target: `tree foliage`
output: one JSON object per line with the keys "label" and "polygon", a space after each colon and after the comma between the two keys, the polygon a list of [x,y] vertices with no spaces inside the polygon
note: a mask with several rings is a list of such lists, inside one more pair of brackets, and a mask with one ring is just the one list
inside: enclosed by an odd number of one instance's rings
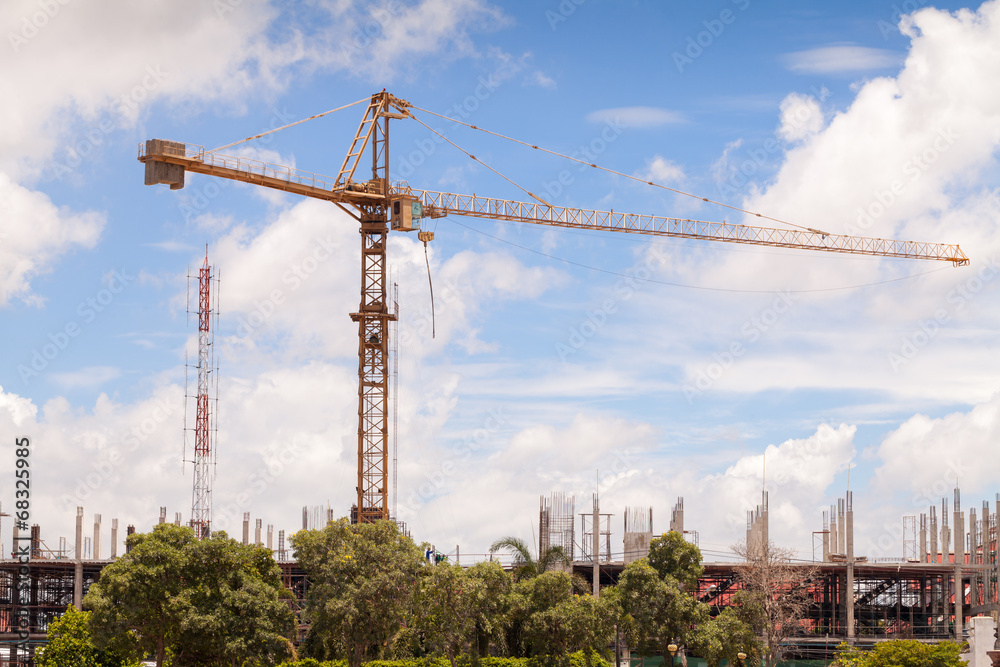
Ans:
{"label": "tree foliage", "polygon": [[706,660],[708,667],[718,667],[724,659],[730,666],[741,665],[737,655],[741,652],[746,654],[745,665],[759,665],[762,655],[761,646],[750,627],[741,620],[734,609],[728,608],[714,618],[698,627],[694,635],[693,646],[698,655]]}
{"label": "tree foliage", "polygon": [[627,619],[625,630],[630,646],[644,652],[668,655],[667,646],[673,642],[681,649],[698,644],[698,628],[709,621],[709,607],[681,588],[680,582],[670,575],[662,576],[645,558],[628,564],[621,576],[617,587],[619,604]]}
{"label": "tree foliage", "polygon": [[944,641],[937,644],[926,644],[913,640],[890,640],[890,641],[878,642],[872,650],[865,651],[845,643],[840,645],[835,659],[837,664],[843,667],[965,667],[966,661],[960,658],[962,644],[952,641]]}
{"label": "tree foliage", "polygon": [[311,580],[306,609],[311,624],[308,651],[317,658],[342,657],[353,667],[357,667],[365,659],[378,658],[412,610],[420,573],[424,566],[422,551],[408,538],[400,534],[395,523],[388,521],[352,525],[345,519],[330,523],[322,530],[299,531],[292,538],[297,560]]}
{"label": "tree foliage", "polygon": [[91,624],[98,646],[111,646],[131,632],[143,654],[155,656],[158,667],[163,665],[169,652],[179,664],[205,665],[234,664],[273,665],[294,654],[288,638],[293,629],[294,618],[285,599],[290,595],[281,584],[280,571],[267,549],[253,545],[243,545],[219,532],[199,542],[190,528],[161,523],[149,534],[135,534],[128,537],[128,553],[102,570],[100,581],[90,587],[83,606],[93,610]]}
{"label": "tree foliage", "polygon": [[473,589],[477,583],[460,565],[452,565],[445,562],[428,567],[427,572],[420,582],[415,613],[416,626],[424,633],[428,647],[446,656],[454,667],[457,656],[470,648],[473,639],[477,613],[474,606],[478,596],[473,596]]}
{"label": "tree foliage", "polygon": [[36,653],[35,660],[36,667],[64,667],[71,665],[78,667],[138,667],[140,657],[130,635],[126,635],[117,644],[117,648],[99,649],[94,642],[90,628],[90,612],[76,610],[71,604],[62,616],[51,623],[48,632],[48,643]]}
{"label": "tree foliage", "polygon": [[490,553],[495,553],[502,550],[510,551],[513,557],[514,575],[515,582],[532,578],[549,571],[571,565],[570,559],[561,546],[550,547],[540,554],[537,560],[532,555],[531,551],[525,542],[518,537],[508,536],[497,540],[490,546]]}
{"label": "tree foliage", "polygon": [[510,598],[513,587],[513,577],[501,567],[499,563],[491,562],[481,562],[468,569],[467,573],[473,584],[470,591],[471,603],[474,613],[472,649],[475,657],[484,657],[489,655],[491,643],[502,656],[508,654],[506,631],[510,624],[511,602]]}
{"label": "tree foliage", "polygon": [[686,541],[681,533],[674,531],[670,531],[651,541],[647,558],[649,565],[663,578],[672,577],[684,590],[691,591],[696,590],[698,580],[703,574],[702,558],[701,553],[697,546]]}

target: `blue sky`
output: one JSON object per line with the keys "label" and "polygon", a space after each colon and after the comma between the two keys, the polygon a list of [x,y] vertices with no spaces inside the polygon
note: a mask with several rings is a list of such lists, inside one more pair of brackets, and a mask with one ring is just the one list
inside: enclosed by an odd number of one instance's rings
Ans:
{"label": "blue sky", "polygon": [[[136,146],[151,137],[216,147],[388,90],[415,106],[679,190],[834,233],[960,244],[973,261],[969,267],[576,231],[454,217],[434,221],[430,258],[436,298],[436,338],[431,338],[423,247],[412,235],[392,234],[389,260],[400,287],[399,515],[419,539],[477,554],[503,534],[533,539],[538,495],[566,491],[586,510],[598,471],[603,509],[613,513],[618,548],[624,506],[653,506],[655,531],[664,530],[677,495],[710,558],[722,558],[743,535],[746,510],[757,504],[766,460],[773,538],[808,559],[825,508],[852,487],[860,554],[899,558],[902,515],[922,512],[961,481],[967,505],[994,498],[1000,425],[997,371],[997,148],[1000,141],[1000,4],[720,1],[690,4],[589,0],[531,3],[425,0],[380,2],[101,2],[18,0],[1,9],[0,109],[0,320],[7,350],[0,376],[0,434],[34,437],[33,514],[50,546],[71,533],[76,506],[146,528],[160,509],[190,513],[191,467],[183,467],[185,353],[195,351],[195,325],[186,315],[187,276],[208,252],[221,277],[216,353],[221,367],[216,498],[217,524],[235,534],[243,511],[290,532],[300,526],[300,506],[327,504],[343,515],[352,501],[356,468],[356,328],[347,315],[357,306],[360,268],[356,225],[330,204],[190,174],[183,190],[144,186]],[[741,213],[575,164],[417,111],[419,118],[480,159],[474,163],[413,121],[393,121],[389,174],[418,188],[525,200],[526,194],[481,166],[485,163],[556,205],[740,222]],[[335,175],[364,110],[356,106],[230,149],[244,156]],[[321,255],[314,271],[296,282],[287,276]],[[12,507],[13,489],[4,484],[0,503]]]}

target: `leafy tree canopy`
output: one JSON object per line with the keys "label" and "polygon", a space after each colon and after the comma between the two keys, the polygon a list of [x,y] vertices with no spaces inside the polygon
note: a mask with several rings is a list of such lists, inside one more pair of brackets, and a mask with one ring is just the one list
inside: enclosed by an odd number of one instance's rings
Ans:
{"label": "leafy tree canopy", "polygon": [[292,540],[298,562],[311,580],[306,611],[312,623],[306,649],[316,658],[339,657],[347,659],[351,667],[357,667],[365,659],[377,658],[401,627],[403,621],[412,611],[420,576],[426,573],[422,549],[400,533],[395,523],[390,521],[352,525],[345,519],[330,523],[322,530],[299,531]]}
{"label": "leafy tree canopy", "polygon": [[661,578],[672,577],[686,590],[691,591],[696,590],[698,580],[703,575],[702,556],[698,547],[686,541],[681,533],[673,530],[651,541],[647,559],[650,566],[658,573]]}
{"label": "leafy tree canopy", "polygon": [[90,587],[83,606],[92,610],[91,624],[98,646],[112,646],[123,636],[133,633],[143,654],[155,656],[158,667],[163,665],[169,652],[179,664],[240,664],[251,659],[255,665],[273,665],[294,654],[288,638],[294,628],[294,618],[285,598],[290,595],[281,584],[280,571],[267,549],[254,545],[243,545],[219,531],[199,542],[190,528],[161,523],[148,534],[134,534],[127,539],[128,553],[103,569],[99,582]]}
{"label": "leafy tree canopy", "polygon": [[76,610],[71,604],[64,614],[49,625],[47,645],[38,651],[35,657],[36,667],[64,667],[71,665],[78,667],[136,667],[140,665],[138,652],[135,647],[131,636],[125,636],[117,649],[99,649],[94,643],[89,626],[90,612]]}
{"label": "leafy tree canopy", "polygon": [[965,667],[966,662],[959,657],[963,645],[953,641],[944,641],[937,644],[927,644],[912,640],[891,640],[883,642],[878,642],[873,650],[866,651],[850,646],[845,643],[839,646],[835,662],[843,667]]}

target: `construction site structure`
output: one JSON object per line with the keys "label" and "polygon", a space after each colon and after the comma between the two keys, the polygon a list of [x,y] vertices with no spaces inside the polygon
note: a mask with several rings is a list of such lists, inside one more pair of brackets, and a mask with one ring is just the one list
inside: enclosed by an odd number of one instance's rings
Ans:
{"label": "construction site structure", "polygon": [[554,547],[559,547],[571,562],[575,555],[575,500],[572,495],[567,496],[563,493],[554,492],[547,498],[541,495],[539,514],[539,546],[540,554],[545,552]]}
{"label": "construction site structure", "polygon": [[[861,255],[947,261],[960,266],[969,260],[957,245],[879,239],[838,235],[807,227],[783,229],[554,206],[526,190],[535,203],[415,189],[407,183],[388,180],[389,120],[412,119],[456,146],[416,117],[415,112],[427,112],[385,91],[370,96],[365,113],[335,178],[219,152],[234,144],[212,151],[197,145],[154,139],[139,147],[138,159],[145,165],[145,184],[168,184],[172,190],[184,187],[186,172],[198,173],[281,190],[334,203],[359,223],[361,242],[361,298],[358,310],[350,316],[358,325],[358,429],[356,502],[351,517],[357,523],[389,518],[388,489],[388,324],[398,318],[387,306],[386,240],[389,230],[415,232],[426,245],[434,233],[421,230],[422,220],[454,215],[589,230],[596,230]],[[371,176],[367,179],[356,173],[366,151],[371,155]],[[473,155],[463,150],[470,159],[484,164]]]}
{"label": "construction site structure", "polygon": [[645,557],[649,552],[650,544],[653,539],[653,509],[644,507],[634,508],[626,507],[624,513],[624,554],[623,559],[626,564]]}

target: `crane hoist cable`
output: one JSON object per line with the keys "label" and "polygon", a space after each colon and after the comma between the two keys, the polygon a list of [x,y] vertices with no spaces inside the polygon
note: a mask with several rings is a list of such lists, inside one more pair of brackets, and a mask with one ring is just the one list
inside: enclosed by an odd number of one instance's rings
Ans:
{"label": "crane hoist cable", "polygon": [[[674,193],[733,210],[759,218],[794,227],[822,235],[829,235],[827,232],[796,224],[736,206],[716,201],[661,184],[608,168],[548,149],[474,125],[416,106],[409,107],[458,124],[479,131],[559,157],[572,161],[641,183],[666,190]],[[420,122],[412,113],[411,117]]]}
{"label": "crane hoist cable", "polygon": [[554,208],[551,204],[528,190],[478,158],[474,155],[459,146],[440,132],[432,128],[422,121],[411,114],[410,117],[418,123],[464,154],[471,159],[479,163],[508,182],[549,208]]}
{"label": "crane hoist cable", "polygon": [[212,150],[212,153],[232,147],[267,135],[314,119],[320,118],[329,114],[354,106],[363,102],[369,101],[369,98],[364,98],[355,102],[311,116],[265,132],[228,144]]}
{"label": "crane hoist cable", "polygon": [[428,249],[428,241],[433,239],[433,233],[421,232],[419,238],[423,241],[429,286],[432,318],[432,338],[436,338],[435,308],[434,304],[433,287],[431,277],[431,272],[429,264]]}

